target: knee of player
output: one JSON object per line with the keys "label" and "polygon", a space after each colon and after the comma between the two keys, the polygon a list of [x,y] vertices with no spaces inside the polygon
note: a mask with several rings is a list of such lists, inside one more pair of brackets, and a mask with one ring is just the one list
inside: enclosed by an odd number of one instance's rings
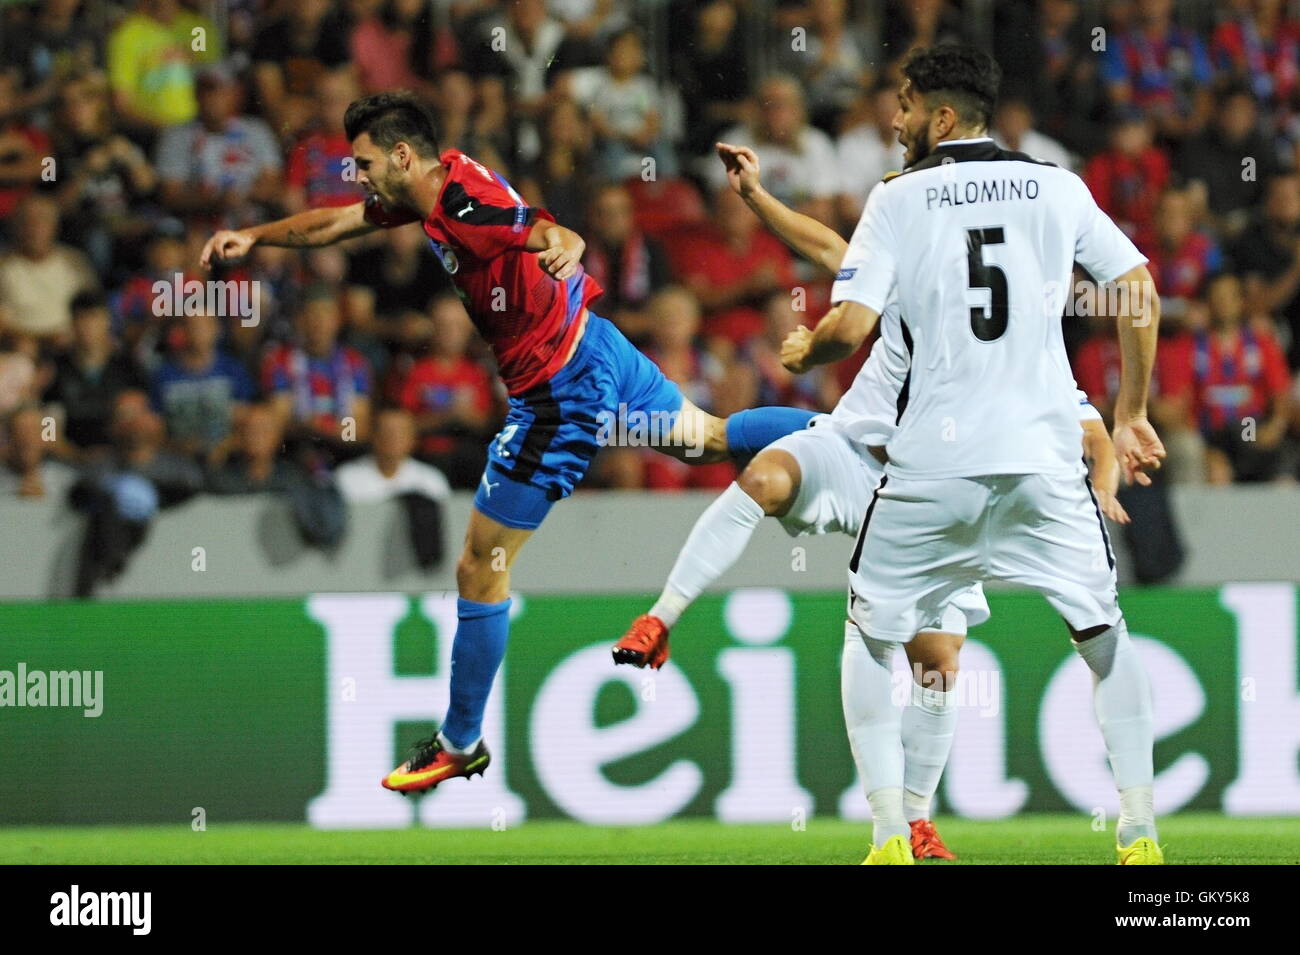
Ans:
{"label": "knee of player", "polygon": [[781,515],[788,509],[794,495],[794,483],[786,470],[772,462],[754,459],[745,469],[737,480],[738,486],[761,507],[766,515]]}
{"label": "knee of player", "polygon": [[467,596],[468,589],[476,591],[490,585],[497,575],[508,572],[508,567],[503,554],[495,562],[492,553],[480,553],[468,544],[462,552],[457,564],[456,573],[458,586],[462,596]]}

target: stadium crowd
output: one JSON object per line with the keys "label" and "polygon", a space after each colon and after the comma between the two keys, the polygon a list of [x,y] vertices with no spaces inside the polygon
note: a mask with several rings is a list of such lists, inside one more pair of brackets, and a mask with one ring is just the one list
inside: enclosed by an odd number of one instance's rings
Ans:
{"label": "stadium crowd", "polygon": [[[0,420],[4,421],[0,494],[34,496],[62,493],[95,468],[147,477],[162,494],[232,493],[332,480],[354,500],[422,488],[474,487],[505,403],[487,353],[419,229],[398,229],[309,253],[264,247],[217,278],[255,280],[257,321],[166,308],[155,284],[212,277],[198,270],[199,249],[211,232],[318,206],[358,201],[341,115],[357,94],[402,87],[422,94],[439,118],[442,147],[468,151],[587,239],[584,265],[606,290],[593,308],[617,323],[699,405],[719,415],[762,403],[830,409],[865,354],[821,374],[794,378],[778,362],[781,338],[828,307],[829,280],[790,254],[728,188],[711,144],[718,139],[755,146],[773,195],[849,235],[872,184],[902,161],[892,129],[898,63],[913,46],[970,36],[971,10],[944,0],[669,1],[653,7],[624,0],[175,0],[9,2],[0,8]],[[1300,469],[1300,26],[1280,0],[1177,5],[1168,0],[1008,0],[978,6],[996,18],[988,35],[1006,78],[993,132],[1004,145],[1073,168],[1150,259],[1165,304],[1151,413],[1170,449],[1168,481],[1295,481]],[[726,486],[732,465],[691,468],[638,449],[604,450],[591,486],[664,489]],[[1064,319],[1078,383],[1106,415],[1118,385],[1118,347],[1103,318]]]}

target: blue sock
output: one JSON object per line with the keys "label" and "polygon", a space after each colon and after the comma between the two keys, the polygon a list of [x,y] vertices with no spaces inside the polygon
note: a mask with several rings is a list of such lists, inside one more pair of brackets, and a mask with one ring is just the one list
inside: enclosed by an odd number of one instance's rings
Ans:
{"label": "blue sock", "polygon": [[489,604],[459,598],[457,603],[458,625],[452,648],[450,687],[451,703],[440,733],[456,748],[464,749],[480,738],[483,715],[491,686],[504,656],[508,637],[510,600]]}
{"label": "blue sock", "polygon": [[734,457],[742,457],[756,454],[773,441],[806,427],[808,423],[818,412],[783,406],[769,406],[746,410],[733,414],[726,419],[726,431],[729,453]]}

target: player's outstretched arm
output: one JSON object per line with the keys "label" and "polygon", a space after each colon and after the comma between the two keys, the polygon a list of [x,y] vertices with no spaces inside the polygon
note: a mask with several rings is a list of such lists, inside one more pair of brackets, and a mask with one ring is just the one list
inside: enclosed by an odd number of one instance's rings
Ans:
{"label": "player's outstretched arm", "polygon": [[1121,379],[1114,412],[1114,446],[1125,482],[1147,485],[1152,481],[1146,471],[1158,469],[1167,452],[1147,417],[1147,404],[1150,378],[1156,352],[1160,305],[1154,282],[1145,265],[1140,265],[1114,280],[1123,293],[1118,298],[1120,307],[1116,317],[1121,355]]}
{"label": "player's outstretched arm", "polygon": [[783,365],[791,372],[803,373],[816,366],[842,360],[855,352],[874,328],[879,318],[879,312],[859,303],[846,300],[833,307],[819,322],[815,330],[802,326],[795,328],[782,344],[781,357]]}
{"label": "player's outstretched arm", "polygon": [[730,187],[741,196],[769,230],[798,254],[833,274],[837,272],[848,248],[848,243],[831,228],[811,217],[794,211],[771,195],[761,184],[758,155],[748,147],[718,142],[715,148],[726,169]]}
{"label": "player's outstretched arm", "polygon": [[365,219],[365,202],[359,202],[345,206],[308,210],[276,221],[240,230],[220,230],[209,239],[202,250],[200,264],[206,268],[211,267],[213,260],[220,261],[242,258],[257,244],[299,248],[320,247],[374,231],[381,227]]}
{"label": "player's outstretched arm", "polygon": [[538,252],[538,260],[545,271],[557,280],[564,281],[576,274],[586,243],[576,232],[550,221],[542,221],[535,224],[531,230],[525,247],[526,251]]}

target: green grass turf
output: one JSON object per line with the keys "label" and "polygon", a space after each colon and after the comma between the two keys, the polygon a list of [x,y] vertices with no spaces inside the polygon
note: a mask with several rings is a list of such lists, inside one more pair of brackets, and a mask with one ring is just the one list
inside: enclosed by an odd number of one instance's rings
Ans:
{"label": "green grass turf", "polygon": [[[506,831],[409,829],[381,831],[316,831],[301,825],[238,824],[210,826],[207,832],[193,832],[187,827],[0,828],[0,863],[99,864],[123,863],[202,864],[382,864],[389,863],[582,864],[623,863],[646,864],[857,864],[866,852],[870,830],[862,824],[814,818],[803,832],[786,825],[724,825],[710,820],[681,820],[650,827],[612,828],[551,821],[530,822]],[[990,823],[943,817],[935,820],[948,845],[961,856],[958,864],[1114,864],[1112,834],[1092,830],[1089,816],[1081,815],[1032,815]],[[1161,838],[1170,864],[1300,863],[1300,818],[1230,818],[1200,812],[1161,819]]]}

